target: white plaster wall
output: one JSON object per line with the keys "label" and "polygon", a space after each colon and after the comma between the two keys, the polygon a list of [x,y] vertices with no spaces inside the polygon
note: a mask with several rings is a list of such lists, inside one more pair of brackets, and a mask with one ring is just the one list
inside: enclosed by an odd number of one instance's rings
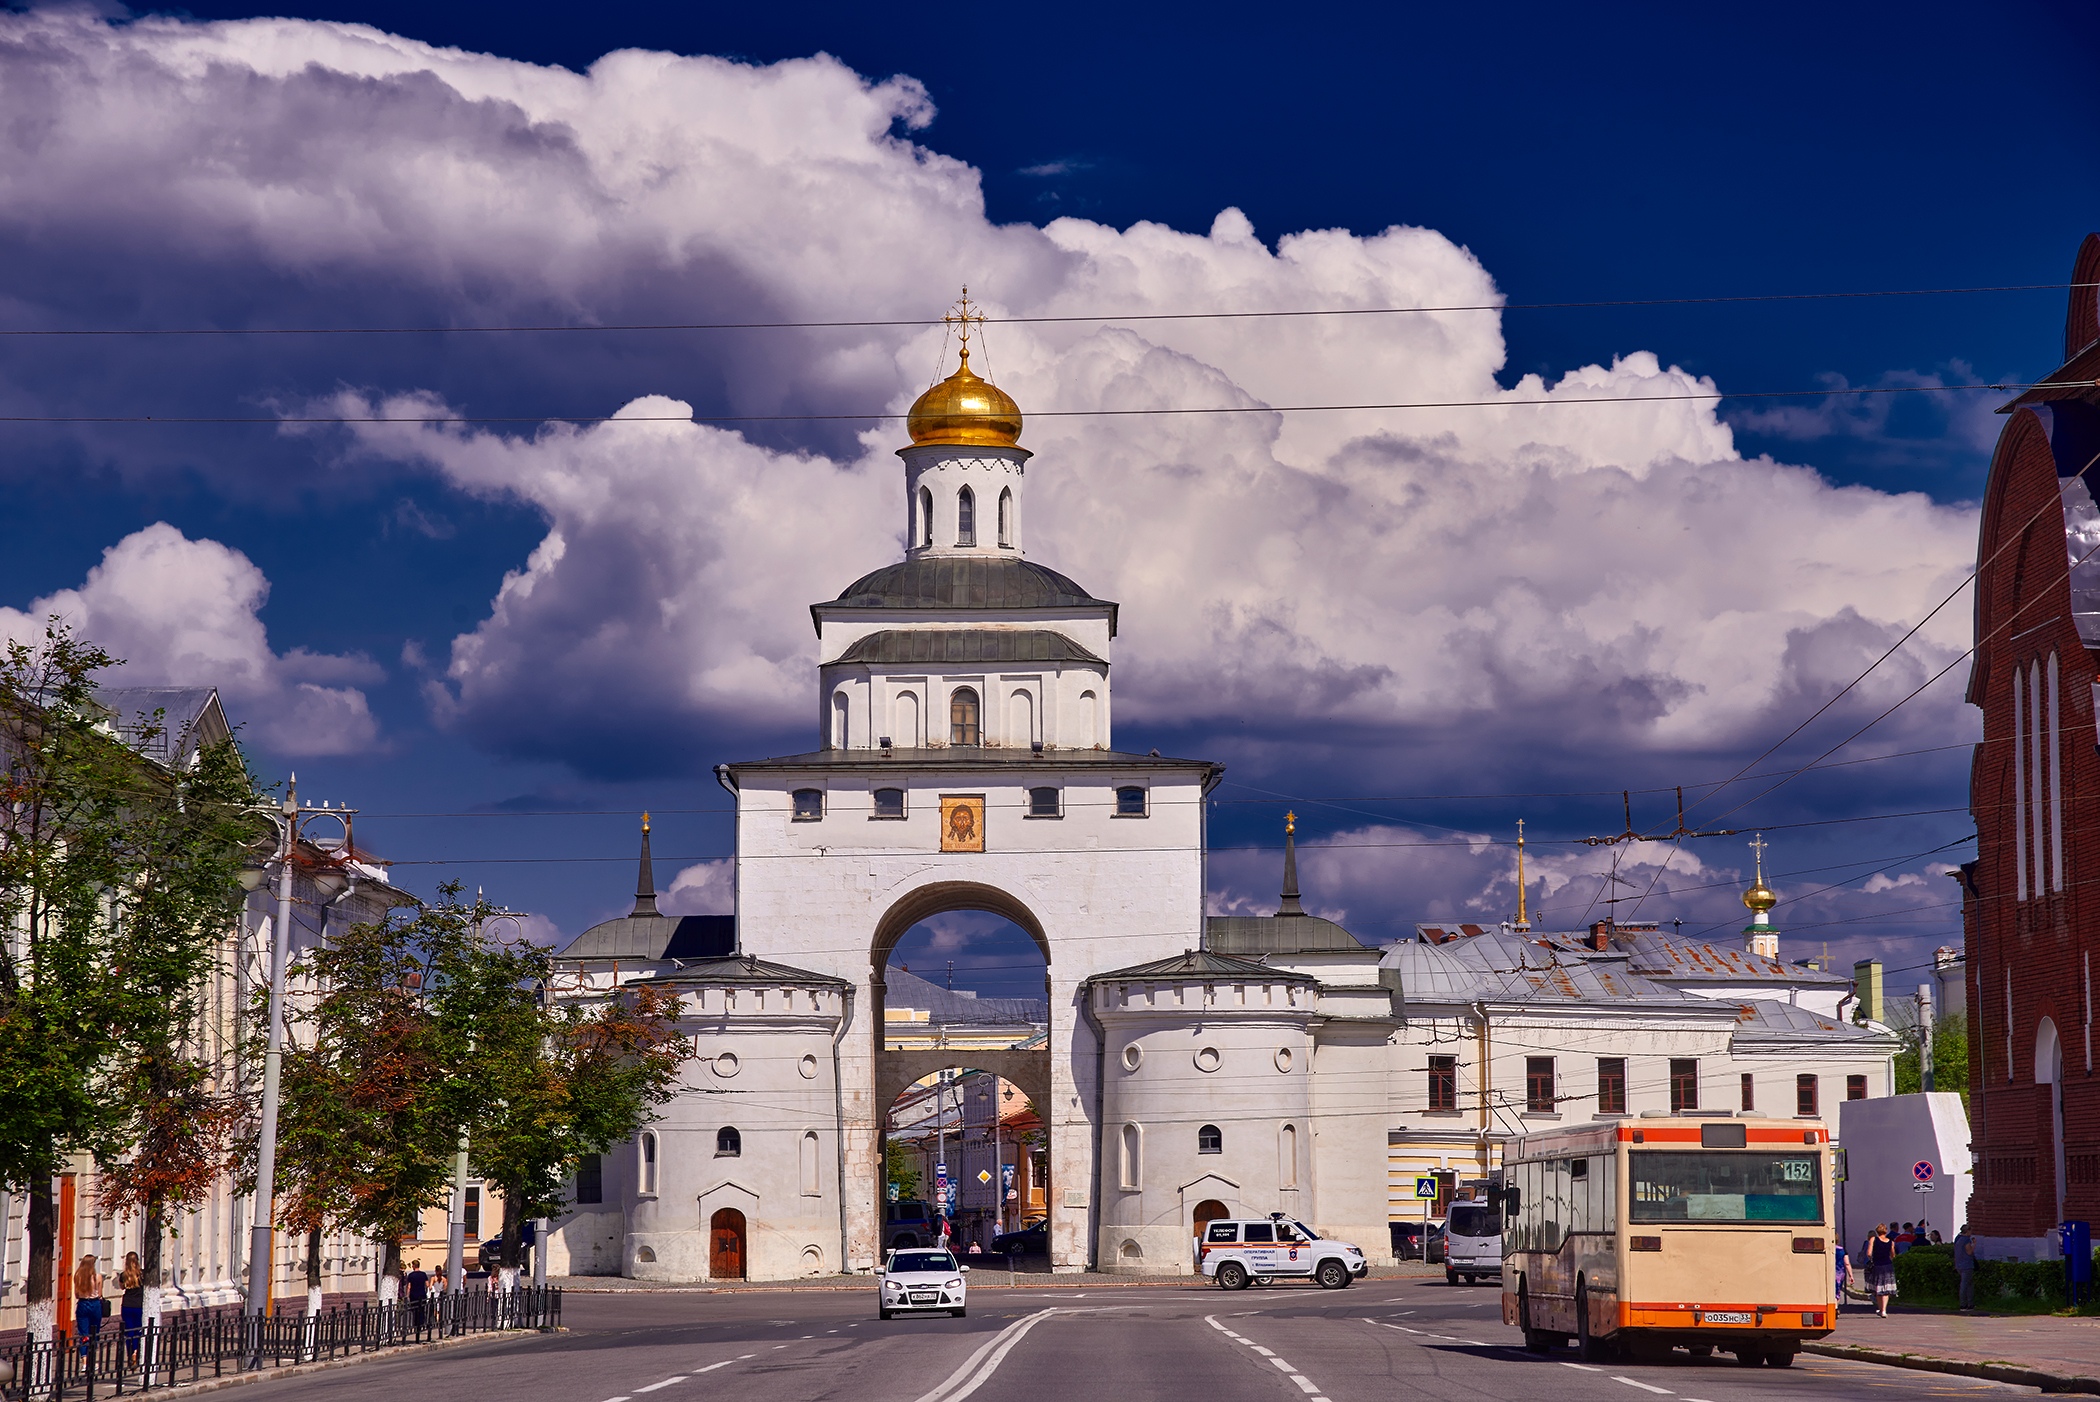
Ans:
{"label": "white plaster wall", "polygon": [[[1026,449],[929,445],[898,450],[905,465],[908,555],[952,555],[976,552],[1020,555],[1023,547]],[[976,498],[974,546],[961,548],[956,542],[959,491],[967,484]],[[923,534],[912,534],[915,514],[913,506],[921,486],[931,490],[933,504],[933,545],[922,546]],[[1011,545],[1003,550],[998,543],[997,504],[1002,489],[1014,494]]]}
{"label": "white plaster wall", "polygon": [[[874,1039],[867,1022],[872,941],[885,912],[917,889],[966,881],[1006,891],[1031,910],[1049,942],[1051,1093],[1045,1111],[1049,1141],[1051,1250],[1053,1265],[1070,1270],[1086,1263],[1090,1217],[1095,1047],[1077,1006],[1079,983],[1096,972],[1145,962],[1201,946],[1202,771],[1142,766],[1113,774],[1067,771],[1048,759],[1040,765],[916,776],[899,766],[883,776],[907,788],[907,820],[879,823],[837,812],[819,824],[790,821],[790,791],[831,781],[824,769],[744,771],[738,805],[739,938],[746,953],[849,980],[856,990],[856,1024],[844,1038],[850,1264],[866,1267],[875,1261],[880,1233],[876,1199],[879,1107],[873,1103]],[[982,792],[987,800],[986,853],[939,852],[939,795]],[[1064,783],[1067,817],[1055,820],[1024,820],[1025,787],[1048,780]],[[1149,817],[1114,818],[1114,787],[1139,782],[1152,790]]]}
{"label": "white plaster wall", "polygon": [[[1840,1145],[1847,1150],[1848,1180],[1842,1185],[1841,1210],[1847,1250],[1856,1250],[1875,1223],[1925,1220],[1950,1242],[1966,1220],[1974,1185],[1970,1127],[1958,1093],[1937,1092],[1889,1096],[1846,1103],[1832,1118]],[[1935,1172],[1928,1192],[1916,1192],[1912,1168],[1919,1161],[1932,1162]],[[1979,1255],[1995,1254],[1979,1246]]]}
{"label": "white plaster wall", "polygon": [[1385,1071],[1389,1061],[1387,1041],[1392,1029],[1389,1019],[1348,1020],[1328,1019],[1319,1026],[1310,1070],[1313,1194],[1306,1212],[1309,1223],[1321,1232],[1356,1244],[1374,1264],[1391,1262]]}

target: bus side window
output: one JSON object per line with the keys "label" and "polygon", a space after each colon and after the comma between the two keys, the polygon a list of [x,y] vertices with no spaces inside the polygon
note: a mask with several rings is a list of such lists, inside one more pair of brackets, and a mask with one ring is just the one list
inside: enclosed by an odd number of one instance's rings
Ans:
{"label": "bus side window", "polygon": [[1616,1208],[1617,1160],[1615,1155],[1607,1154],[1599,1160],[1598,1191],[1600,1195],[1600,1210],[1601,1229],[1607,1232],[1615,1232],[1618,1224]]}
{"label": "bus side window", "polygon": [[1570,1160],[1570,1172],[1572,1200],[1569,1215],[1569,1231],[1586,1232],[1594,1229],[1594,1215],[1589,1177],[1589,1162],[1585,1157]]}

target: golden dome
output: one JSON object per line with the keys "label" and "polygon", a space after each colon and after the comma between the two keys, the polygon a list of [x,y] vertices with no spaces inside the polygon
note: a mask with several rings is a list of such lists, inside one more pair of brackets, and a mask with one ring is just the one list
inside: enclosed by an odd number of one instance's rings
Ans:
{"label": "golden dome", "polygon": [[1770,911],[1779,902],[1777,895],[1759,879],[1742,896],[1743,904],[1753,912],[1760,915]]}
{"label": "golden dome", "polygon": [[969,347],[963,345],[958,370],[920,395],[907,415],[907,429],[914,445],[1016,446],[1023,426],[1022,414],[1014,400],[996,386],[976,375],[969,367]]}

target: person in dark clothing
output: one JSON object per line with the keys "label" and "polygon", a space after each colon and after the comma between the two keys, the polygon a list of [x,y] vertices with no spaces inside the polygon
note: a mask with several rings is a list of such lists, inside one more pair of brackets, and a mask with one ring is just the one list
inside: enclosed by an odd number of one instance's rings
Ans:
{"label": "person in dark clothing", "polygon": [[423,1269],[420,1259],[411,1261],[411,1269],[404,1278],[408,1305],[410,1326],[419,1331],[423,1327],[427,1306],[430,1278]]}
{"label": "person in dark clothing", "polygon": [[1864,1254],[1866,1259],[1868,1288],[1874,1299],[1876,1317],[1886,1318],[1889,1302],[1896,1292],[1894,1264],[1896,1249],[1887,1224],[1877,1224],[1866,1245]]}
{"label": "person in dark clothing", "polygon": [[143,1272],[138,1252],[127,1252],[120,1280],[122,1295],[120,1304],[123,1335],[128,1352],[135,1358],[138,1354],[143,1318]]}

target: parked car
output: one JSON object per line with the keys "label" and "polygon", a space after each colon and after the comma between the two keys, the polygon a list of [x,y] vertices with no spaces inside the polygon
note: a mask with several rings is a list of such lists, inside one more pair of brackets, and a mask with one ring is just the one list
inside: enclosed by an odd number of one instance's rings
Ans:
{"label": "parked car", "polygon": [[1048,1236],[1047,1219],[1041,1219],[1014,1232],[1002,1233],[993,1238],[990,1248],[991,1254],[1004,1255],[1025,1255],[1046,1253]]}
{"label": "parked car", "polygon": [[1420,1222],[1391,1222],[1389,1226],[1393,1253],[1396,1260],[1424,1260],[1425,1246],[1425,1224]]}
{"label": "parked car", "polygon": [[932,1205],[926,1201],[905,1199],[890,1203],[886,1207],[883,1234],[883,1251],[929,1247],[937,1245],[939,1238],[939,1219]]}
{"label": "parked car", "polygon": [[1430,1223],[1425,1236],[1425,1262],[1432,1264],[1444,1263],[1446,1259],[1447,1234],[1445,1224],[1441,1223]]}

